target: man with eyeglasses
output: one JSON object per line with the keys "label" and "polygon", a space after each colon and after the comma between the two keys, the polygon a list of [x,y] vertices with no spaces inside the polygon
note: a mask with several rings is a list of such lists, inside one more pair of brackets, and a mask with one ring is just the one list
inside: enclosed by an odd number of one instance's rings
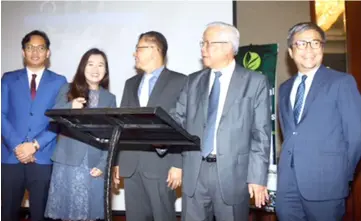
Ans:
{"label": "man with eyeglasses", "polygon": [[[175,189],[181,185],[182,181],[182,161],[180,151],[171,148],[168,150],[161,146],[139,145],[123,146],[123,150],[119,152],[117,166],[113,167],[114,183],[120,184],[120,177],[124,177],[124,184],[126,211],[126,220],[131,221],[176,221],[175,204],[176,196]],[[150,31],[140,35],[136,47],[134,54],[135,60],[135,66],[141,73],[132,77],[126,81],[121,103],[121,107],[162,107],[165,111],[169,111],[175,104],[186,79],[185,75],[169,70],[166,66],[166,59],[168,46],[166,38],[161,33],[154,31]]]}
{"label": "man with eyeglasses", "polygon": [[44,214],[48,193],[52,167],[51,156],[55,147],[56,139],[56,134],[52,132],[48,131],[49,120],[44,114],[47,109],[51,109],[55,103],[56,97],[61,86],[66,83],[66,78],[51,71],[46,68],[46,64],[50,54],[50,42],[46,33],[36,30],[27,34],[22,40],[22,52],[24,60],[25,68],[10,72],[4,73],[1,79],[1,134],[2,138],[1,151],[1,199],[2,203],[1,220],[18,221],[20,208],[26,188],[29,193],[30,208],[31,220],[38,221],[44,220]]}
{"label": "man with eyeglasses", "polygon": [[287,40],[289,56],[294,60],[299,72],[280,86],[279,93],[279,119],[284,139],[278,167],[278,182],[276,204],[276,212],[280,221],[295,221],[299,220],[318,221],[341,221],[345,211],[345,200],[349,191],[349,183],[353,178],[354,172],[361,155],[361,98],[355,80],[352,75],[336,71],[322,65],[322,61],[326,39],[324,31],[315,24],[307,22],[297,24],[290,29]]}
{"label": "man with eyeglasses", "polygon": [[203,63],[206,68],[188,76],[188,80],[182,91],[175,110],[171,112],[174,119],[178,122],[191,134],[199,136],[202,140],[200,150],[183,150],[182,219],[188,221],[211,221],[215,215],[216,220],[225,220],[229,221],[248,220],[250,197],[255,199],[256,207],[264,206],[268,196],[266,185],[270,153],[271,123],[269,85],[267,78],[262,74],[247,70],[236,64],[234,57],[238,53],[239,43],[239,32],[234,26],[221,22],[215,22],[208,25],[203,35],[203,41],[200,43]]}

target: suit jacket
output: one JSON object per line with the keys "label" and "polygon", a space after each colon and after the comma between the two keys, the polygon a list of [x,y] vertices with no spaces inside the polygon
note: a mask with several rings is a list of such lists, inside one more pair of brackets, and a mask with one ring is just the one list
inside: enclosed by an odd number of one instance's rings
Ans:
{"label": "suit jacket", "polygon": [[51,109],[55,103],[55,99],[61,86],[66,83],[66,78],[51,71],[46,69],[44,71],[37,90],[35,99],[33,101],[31,97],[28,77],[26,69],[23,69],[5,73],[1,79],[1,133],[2,137],[1,156],[2,163],[13,164],[19,163],[14,153],[14,149],[20,144],[24,142],[30,142],[36,139],[40,145],[40,149],[35,153],[36,163],[41,164],[51,164],[50,158],[53,152],[56,142],[56,134],[48,130],[49,120],[44,114],[47,109]]}
{"label": "suit jacket", "polygon": [[360,158],[361,152],[361,98],[354,79],[350,74],[343,73],[321,66],[316,72],[309,92],[306,99],[304,109],[299,124],[295,126],[292,107],[290,101],[290,95],[295,77],[291,78],[280,86],[280,96],[279,107],[280,123],[284,139],[278,167],[278,189],[283,189],[283,185],[287,185],[287,177],[283,177],[283,168],[288,167],[293,157],[294,165],[294,169],[298,184],[299,190],[303,197],[309,200],[322,200],[339,199],[348,196],[348,183],[352,178],[356,165]]}
{"label": "suit jacket", "polygon": [[[88,164],[89,168],[95,167],[103,171],[105,170],[106,160],[108,151],[97,148],[90,145],[66,136],[60,135],[52,159],[55,162],[61,163],[63,164],[77,166],[81,164],[83,160],[86,153],[88,152]],[[115,96],[108,91],[100,87],[99,96],[99,102],[97,107],[101,108],[111,107],[116,108],[116,100]],[[65,84],[61,89],[57,97],[56,102],[54,109],[63,109],[61,108],[72,109],[72,102],[69,102],[67,98],[67,94],[69,90],[69,84]]]}
{"label": "suit jacket", "polygon": [[[157,179],[166,177],[170,168],[172,167],[182,168],[182,163],[180,151],[175,150],[175,148],[171,148],[166,154],[161,156],[156,152],[155,147],[147,145],[123,145],[118,155],[118,163],[121,177],[129,177],[133,175],[138,165],[141,171],[147,178]],[[181,90],[185,82],[186,76],[182,74],[164,68],[157,81],[150,95],[147,107],[155,107],[160,106],[166,111],[170,111],[170,109],[174,107],[179,96]],[[138,88],[142,78],[142,75],[136,75],[126,81],[121,103],[121,107],[140,107],[138,96]]]}
{"label": "suit jacket", "polygon": [[[217,138],[217,161],[218,175],[222,197],[225,203],[230,205],[240,203],[245,197],[249,197],[248,190],[248,183],[266,185],[267,181],[267,171],[269,163],[271,128],[270,101],[268,80],[265,76],[258,73],[246,70],[237,64],[233,73],[226,97],[222,114],[216,134]],[[202,140],[206,122],[207,116],[210,69],[205,69],[190,75],[186,84],[182,91],[175,110],[171,116],[186,129],[190,134],[199,136]],[[194,195],[202,158],[200,151],[186,150],[183,153],[183,193],[191,197]]]}

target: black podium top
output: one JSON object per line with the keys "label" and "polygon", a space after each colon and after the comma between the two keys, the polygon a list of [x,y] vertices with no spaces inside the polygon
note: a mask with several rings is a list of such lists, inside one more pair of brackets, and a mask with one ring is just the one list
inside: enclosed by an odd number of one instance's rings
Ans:
{"label": "black podium top", "polygon": [[181,127],[160,107],[143,107],[141,108],[114,108],[70,109],[56,109],[48,110],[45,114],[57,122],[71,130],[71,137],[83,140],[87,140],[89,144],[89,139],[106,145],[110,140],[114,127],[120,127],[122,132],[120,138],[119,143],[134,144],[151,144],[174,145],[200,145],[200,139],[196,136],[191,135]]}

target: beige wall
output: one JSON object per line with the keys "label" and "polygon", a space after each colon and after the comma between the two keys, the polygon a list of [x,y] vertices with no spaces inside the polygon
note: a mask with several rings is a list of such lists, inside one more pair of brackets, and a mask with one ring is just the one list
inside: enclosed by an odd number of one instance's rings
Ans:
{"label": "beige wall", "polygon": [[[286,40],[288,29],[293,25],[299,22],[310,21],[310,9],[308,1],[248,1],[237,1],[237,26],[240,33],[240,45],[256,44],[279,43],[279,52],[277,65],[276,100],[277,98],[277,89],[279,85],[287,79],[293,71],[292,70],[287,63],[288,55],[286,54],[287,48]],[[277,142],[277,147],[280,147],[279,138]],[[277,135],[279,130],[277,129]],[[280,148],[276,149],[279,151]]]}

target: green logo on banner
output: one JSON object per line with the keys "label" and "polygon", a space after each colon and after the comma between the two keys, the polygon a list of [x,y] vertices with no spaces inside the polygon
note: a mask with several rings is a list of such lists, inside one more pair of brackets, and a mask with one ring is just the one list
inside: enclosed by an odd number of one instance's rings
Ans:
{"label": "green logo on banner", "polygon": [[261,63],[261,59],[258,53],[248,51],[245,55],[243,59],[243,66],[248,69],[255,71],[256,70],[260,67]]}

